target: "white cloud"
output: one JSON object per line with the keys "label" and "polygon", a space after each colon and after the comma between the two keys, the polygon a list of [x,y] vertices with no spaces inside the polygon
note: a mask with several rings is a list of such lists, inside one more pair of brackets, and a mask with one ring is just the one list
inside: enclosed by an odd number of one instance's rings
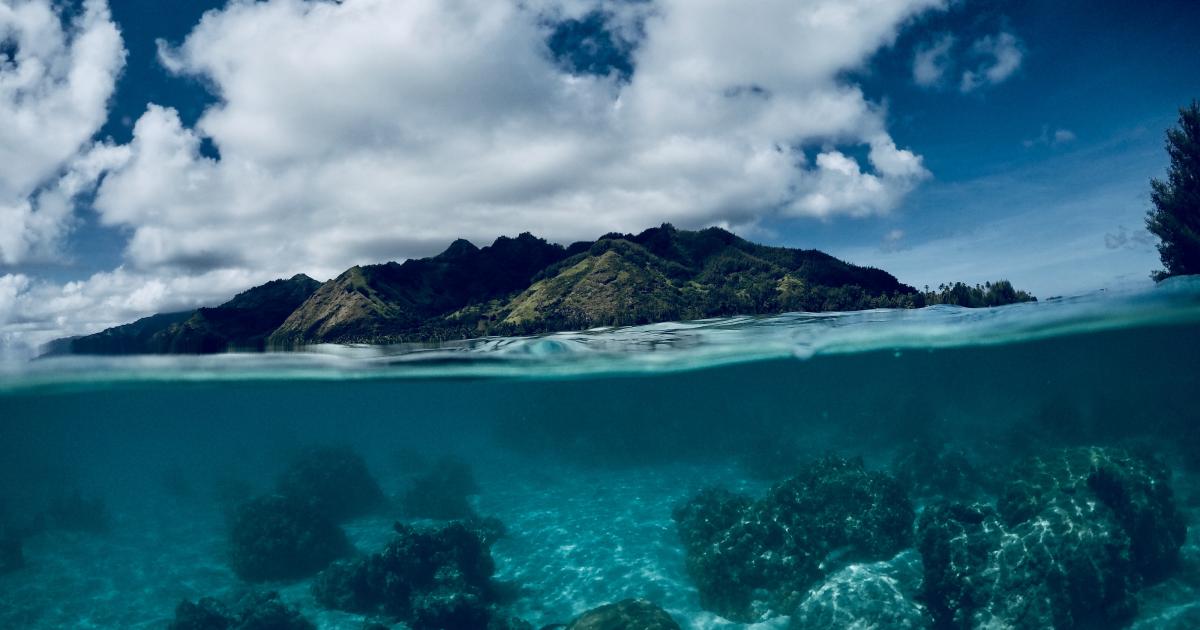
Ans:
{"label": "white cloud", "polygon": [[128,322],[151,313],[179,311],[224,302],[238,292],[259,281],[260,272],[240,269],[215,270],[203,273],[139,272],[121,267],[114,270],[96,273],[84,280],[62,284],[40,281],[23,274],[0,275],[0,357],[32,353],[42,344],[60,336],[92,332]]}
{"label": "white cloud", "polygon": [[952,35],[946,34],[933,43],[918,48],[914,56],[913,67],[913,79],[916,84],[925,87],[940,85],[951,64],[950,52],[956,40]]}
{"label": "white cloud", "polygon": [[1021,42],[1014,34],[1003,32],[984,37],[976,41],[971,48],[971,54],[980,59],[980,63],[975,69],[964,72],[960,82],[960,90],[965,93],[1004,82],[1019,69],[1024,55]]}
{"label": "white cloud", "polygon": [[1058,147],[1074,142],[1077,138],[1076,134],[1068,129],[1062,128],[1058,128],[1051,132],[1049,126],[1043,125],[1040,133],[1037,137],[1023,140],[1022,143],[1025,148],[1032,148],[1041,146]]}
{"label": "white cloud", "polygon": [[[89,165],[72,166],[81,150],[106,119],[106,107],[125,57],[121,39],[104,0],[86,0],[79,15],[65,28],[51,0],[6,0],[0,3],[0,42],[7,42],[16,53],[0,57],[0,140],[0,265],[51,259],[58,253],[59,242],[72,225],[72,211],[69,196],[85,185],[79,178]],[[69,181],[51,184],[64,169],[76,171]],[[53,190],[37,194],[49,184]]]}
{"label": "white cloud", "polygon": [[[508,2],[394,2],[351,0],[338,4],[293,2],[239,3],[207,16],[178,49],[161,49],[171,69],[210,78],[225,101],[204,114],[194,130],[182,128],[173,112],[152,107],[136,127],[132,161],[105,181],[97,205],[106,223],[134,228],[127,256],[134,266],[248,264],[282,260],[325,276],[353,263],[427,253],[460,235],[486,241],[499,233],[529,230],[560,240],[583,238],[615,229],[634,230],[666,219],[683,225],[752,224],[772,209],[820,217],[887,212],[924,173],[918,156],[895,148],[885,130],[884,113],[836,76],[891,40],[904,19],[937,1],[768,3],[735,7],[726,3],[662,0],[650,12],[631,84],[622,86],[607,78],[566,76],[547,58],[539,16]],[[876,173],[868,174],[830,153],[805,166],[799,145],[810,144],[869,144]],[[206,135],[221,150],[219,162],[200,157],[197,144]],[[905,161],[901,170],[882,169],[875,159]],[[586,2],[561,9],[578,14]]]}
{"label": "white cloud", "polygon": [[[776,0],[747,4],[708,0],[665,0],[623,7],[617,18],[627,37],[641,32],[632,80],[564,74],[545,50],[546,15],[577,16],[598,5],[586,0],[344,0],[340,2],[271,1],[233,3],[207,15],[178,47],[159,45],[162,61],[173,72],[204,77],[221,98],[189,129],[172,110],[151,105],[137,123],[126,154],[116,155],[94,203],[102,223],[131,231],[124,269],[86,281],[77,294],[107,304],[93,320],[198,301],[217,292],[195,279],[221,274],[248,284],[299,271],[326,278],[353,264],[430,254],[461,235],[480,242],[526,230],[563,242],[670,221],[684,227],[718,224],[751,228],[772,215],[830,218],[888,213],[927,173],[918,154],[895,146],[886,128],[886,112],[845,79],[845,71],[859,67],[917,13],[942,6],[945,0]],[[109,293],[113,276],[135,283],[157,280],[162,288],[135,309],[128,294]],[[869,146],[865,165],[848,156],[845,147]],[[198,149],[206,138],[218,148],[220,159],[208,159]],[[79,317],[63,325],[74,333],[86,328]],[[25,292],[58,291],[38,285]]]}

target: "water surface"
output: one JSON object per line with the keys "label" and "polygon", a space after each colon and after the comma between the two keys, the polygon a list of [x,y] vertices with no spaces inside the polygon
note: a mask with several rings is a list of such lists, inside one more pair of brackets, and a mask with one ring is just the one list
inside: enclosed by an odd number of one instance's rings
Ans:
{"label": "water surface", "polygon": [[[232,596],[248,587],[229,567],[226,516],[217,492],[231,481],[265,493],[292,456],[313,445],[339,444],[360,453],[390,500],[383,508],[342,525],[360,551],[375,552],[388,540],[395,520],[433,526],[439,523],[405,516],[398,499],[427,462],[449,455],[470,466],[478,486],[469,499],[475,512],[503,520],[509,533],[493,546],[498,579],[513,586],[505,609],[537,626],[567,621],[589,608],[627,597],[643,597],[664,606],[684,628],[741,627],[702,607],[671,512],[704,486],[719,485],[756,496],[787,475],[790,463],[831,454],[861,458],[868,469],[894,473],[898,454],[912,444],[934,442],[967,455],[973,467],[1000,475],[1015,461],[1048,448],[1113,445],[1150,453],[1168,466],[1175,500],[1190,524],[1180,566],[1170,576],[1138,590],[1138,614],[1124,626],[1181,628],[1200,619],[1200,406],[1200,282],[1184,278],[1150,289],[977,310],[953,308],[738,318],[548,335],[534,338],[493,338],[433,347],[315,347],[306,352],[185,357],[64,357],[0,367],[0,517],[13,528],[57,498],[75,495],[102,502],[108,525],[101,532],[42,527],[22,534],[24,566],[0,576],[0,628],[166,627],[181,599]],[[327,610],[314,601],[309,578],[266,584],[321,627],[360,629],[369,616]],[[917,511],[943,498],[913,491]],[[789,627],[782,613],[759,626]]]}

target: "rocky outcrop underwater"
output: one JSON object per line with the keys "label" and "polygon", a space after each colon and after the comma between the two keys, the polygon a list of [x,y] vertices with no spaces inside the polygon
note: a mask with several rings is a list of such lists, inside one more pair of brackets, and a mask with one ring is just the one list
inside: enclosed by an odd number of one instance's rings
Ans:
{"label": "rocky outcrop underwater", "polygon": [[[775,485],[758,500],[719,489],[705,489],[674,512],[679,534],[687,552],[687,566],[703,607],[731,620],[749,623],[790,614],[793,628],[894,627],[923,628],[1118,628],[1134,618],[1140,589],[1172,575],[1187,531],[1164,465],[1152,457],[1119,448],[1077,447],[1054,450],[1020,460],[1008,471],[995,503],[940,500],[926,505],[918,517],[904,487],[891,474],[867,471],[860,461],[829,457],[804,465],[796,475]],[[959,467],[958,458],[937,459],[962,474],[942,476],[953,488],[972,476]],[[911,458],[899,457],[898,464],[911,464]]]}

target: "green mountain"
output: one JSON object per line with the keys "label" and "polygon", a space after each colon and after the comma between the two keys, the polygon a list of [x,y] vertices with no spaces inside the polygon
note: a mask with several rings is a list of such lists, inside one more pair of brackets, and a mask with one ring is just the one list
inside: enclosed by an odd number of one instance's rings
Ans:
{"label": "green mountain", "polygon": [[289,348],[314,343],[383,343],[461,339],[493,334],[512,335],[745,314],[918,307],[933,303],[986,306],[1034,299],[1005,282],[972,287],[958,283],[923,294],[881,270],[849,264],[819,251],[757,245],[719,228],[688,232],[666,225],[636,234],[608,234],[593,242],[582,242],[563,247],[525,233],[515,238],[502,237],[483,249],[460,238],[441,254],[429,258],[354,267],[322,285],[303,275],[258,286],[215,308],[153,316],[92,335],[54,342],[54,349],[92,354],[165,353],[205,353],[239,349]]}
{"label": "green mountain", "polygon": [[267,336],[320,287],[321,283],[303,274],[288,279],[275,280],[241,293],[220,306],[175,313],[153,315],[128,324],[56,344],[58,353],[89,354],[122,354],[215,353],[233,350],[264,350]]}

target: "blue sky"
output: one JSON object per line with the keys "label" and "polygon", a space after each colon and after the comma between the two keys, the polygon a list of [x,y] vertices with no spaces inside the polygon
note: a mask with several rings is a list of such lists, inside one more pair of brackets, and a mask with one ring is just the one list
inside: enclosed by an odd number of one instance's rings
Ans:
{"label": "blue sky", "polygon": [[682,227],[726,226],[758,242],[823,249],[854,262],[882,267],[912,285],[1005,278],[1044,297],[1146,281],[1158,258],[1141,222],[1148,207],[1148,181],[1166,168],[1161,138],[1180,106],[1200,96],[1200,4],[1193,2],[866,0],[752,3],[735,11],[719,2],[559,0],[512,2],[381,0],[163,3],[151,0],[0,0],[0,105],[14,123],[0,135],[0,271],[0,337],[9,343],[89,330],[155,311],[214,303],[246,286],[298,271],[325,278],[352,264],[429,255],[460,235],[478,241],[527,230],[562,242],[671,222]]}

